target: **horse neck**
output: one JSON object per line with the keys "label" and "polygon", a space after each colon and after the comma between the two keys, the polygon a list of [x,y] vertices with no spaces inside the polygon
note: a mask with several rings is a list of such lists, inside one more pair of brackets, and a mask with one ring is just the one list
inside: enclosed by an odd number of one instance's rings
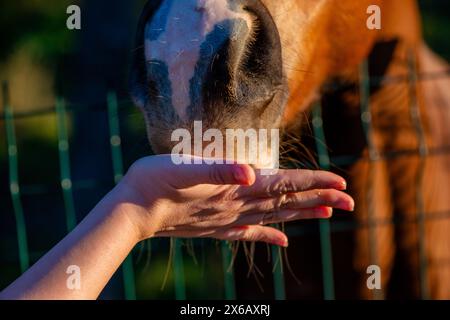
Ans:
{"label": "horse neck", "polygon": [[[422,43],[421,19],[418,4],[416,0],[382,0],[380,3],[382,14],[382,28],[378,31],[359,30],[360,33],[364,33],[367,37],[367,42],[360,43],[351,50],[349,59],[338,60],[337,67],[332,67],[328,69],[322,69],[312,74],[308,74],[305,81],[298,81],[294,83],[294,89],[291,88],[291,92],[284,116],[284,126],[296,125],[301,117],[303,111],[310,107],[313,102],[320,97],[319,91],[321,84],[335,77],[351,78],[358,73],[358,66],[363,59],[366,59],[372,47],[378,42],[384,42],[394,40],[398,41],[405,52],[410,50],[419,48]],[[336,53],[333,47],[333,51],[323,53],[318,55],[315,65],[324,65],[324,58]],[[303,90],[296,90],[301,82]],[[371,31],[377,34],[372,36]],[[305,96],[305,92],[310,94]]]}
{"label": "horse neck", "polygon": [[417,1],[415,0],[384,0],[382,4],[382,28],[377,38],[382,40],[396,38],[409,45],[416,46],[421,43],[422,37],[422,26],[420,13]]}

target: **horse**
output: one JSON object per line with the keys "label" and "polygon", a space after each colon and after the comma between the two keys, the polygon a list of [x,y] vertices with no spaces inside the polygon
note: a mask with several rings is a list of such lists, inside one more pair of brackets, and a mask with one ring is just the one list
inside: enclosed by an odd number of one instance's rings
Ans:
{"label": "horse", "polygon": [[[154,153],[170,153],[173,147],[171,133],[178,128],[193,130],[192,122],[200,120],[205,128],[280,129],[292,148],[306,148],[314,154],[312,145],[308,143],[312,108],[320,102],[327,146],[332,159],[347,155],[357,155],[349,164],[332,166],[333,170],[346,176],[349,182],[349,192],[356,200],[356,211],[349,219],[362,227],[353,229],[350,236],[332,235],[333,257],[337,296],[370,299],[373,295],[366,282],[368,266],[375,264],[382,270],[381,287],[384,293],[394,283],[400,283],[400,297],[450,299],[450,218],[445,213],[450,211],[450,158],[448,152],[450,109],[449,80],[445,77],[427,77],[426,74],[446,74],[449,66],[429,49],[423,40],[419,8],[415,0],[185,0],[156,0],[147,2],[139,21],[130,75],[130,94],[144,115],[149,141]],[[361,86],[364,69],[369,77],[367,103],[370,112],[361,112],[364,95]],[[370,8],[380,9],[381,28],[369,28]],[[310,283],[306,273],[302,280],[306,288]],[[295,151],[289,158],[296,159]]]}

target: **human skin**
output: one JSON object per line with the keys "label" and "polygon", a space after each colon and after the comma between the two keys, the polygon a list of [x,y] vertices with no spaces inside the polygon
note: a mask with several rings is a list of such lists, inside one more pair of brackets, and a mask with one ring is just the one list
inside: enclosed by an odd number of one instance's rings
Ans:
{"label": "human skin", "polygon": [[[112,276],[136,244],[145,239],[160,237],[187,237],[192,238],[207,237],[225,240],[260,241],[285,247],[289,246],[287,236],[281,231],[264,225],[303,219],[328,218],[332,215],[332,208],[353,211],[354,204],[353,199],[342,191],[346,188],[345,179],[329,172],[302,170],[280,170],[274,176],[262,176],[249,165],[173,165],[170,156],[156,156],[142,159],[133,165],[123,179],[110,193],[106,195],[78,226],[34,265],[0,294],[0,299],[96,299]],[[81,273],[81,289],[69,289],[66,283],[69,276],[66,272],[68,267],[74,265],[79,266]]]}

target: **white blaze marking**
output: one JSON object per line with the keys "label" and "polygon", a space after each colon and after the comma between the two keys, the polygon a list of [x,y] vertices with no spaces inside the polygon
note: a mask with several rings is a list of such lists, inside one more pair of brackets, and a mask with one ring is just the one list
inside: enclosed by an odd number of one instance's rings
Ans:
{"label": "white blaze marking", "polygon": [[[199,59],[201,46],[208,34],[214,29],[217,24],[226,20],[240,18],[247,22],[247,26],[251,26],[252,20],[250,16],[242,12],[234,12],[229,9],[227,0],[174,0],[165,22],[165,28],[155,23],[159,19],[155,19],[167,10],[167,2],[163,3],[151,23],[147,24],[145,32],[146,36],[145,45],[145,50],[146,60],[159,60],[164,62],[168,65],[169,79],[172,85],[172,103],[176,111],[181,118],[186,118],[186,110],[190,103],[190,80],[194,77],[195,68]],[[150,40],[150,35],[153,31],[162,29],[164,30],[155,41]]]}

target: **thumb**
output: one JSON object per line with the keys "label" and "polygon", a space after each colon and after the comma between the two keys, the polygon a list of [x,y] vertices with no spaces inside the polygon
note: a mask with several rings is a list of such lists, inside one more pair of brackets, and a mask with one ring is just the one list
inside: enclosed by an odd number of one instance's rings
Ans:
{"label": "thumb", "polygon": [[227,185],[252,185],[255,181],[256,177],[253,169],[251,166],[243,164],[212,164],[210,165],[202,163],[204,164],[180,165],[174,165],[172,173],[178,182],[182,184],[178,187],[184,188],[194,186],[200,184]]}

